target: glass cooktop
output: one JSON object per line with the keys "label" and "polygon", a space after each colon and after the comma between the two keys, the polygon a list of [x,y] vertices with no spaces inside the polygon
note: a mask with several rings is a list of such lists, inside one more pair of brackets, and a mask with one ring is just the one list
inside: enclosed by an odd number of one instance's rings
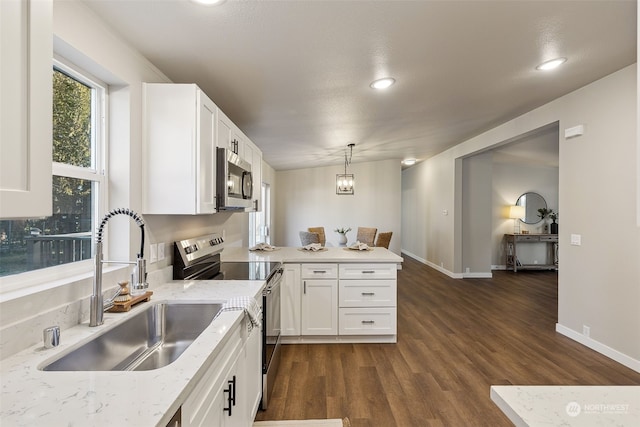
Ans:
{"label": "glass cooktop", "polygon": [[220,273],[215,278],[219,280],[265,280],[270,276],[271,272],[277,268],[281,264],[277,262],[222,262],[220,265]]}

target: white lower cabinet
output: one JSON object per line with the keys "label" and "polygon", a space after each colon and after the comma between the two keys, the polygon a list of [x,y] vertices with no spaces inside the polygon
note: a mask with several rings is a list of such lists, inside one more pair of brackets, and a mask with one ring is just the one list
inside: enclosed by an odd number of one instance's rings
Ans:
{"label": "white lower cabinet", "polygon": [[337,311],[338,291],[338,281],[335,279],[303,279],[303,284],[301,329],[302,335],[337,335],[338,331],[338,315]]}
{"label": "white lower cabinet", "polygon": [[339,286],[340,298],[339,309],[340,335],[397,335],[397,329],[397,272],[395,264],[341,264],[339,272],[340,279]]}
{"label": "white lower cabinet", "polygon": [[368,308],[339,308],[339,322],[340,326],[339,331],[339,335],[395,335],[397,330],[396,319],[396,307],[372,307]]}
{"label": "white lower cabinet", "polygon": [[193,426],[245,427],[252,424],[256,413],[261,396],[261,369],[260,330],[256,328],[249,331],[246,315],[242,322],[233,329],[227,342],[212,364],[182,406],[182,426]]}
{"label": "white lower cabinet", "polygon": [[301,304],[301,334],[309,336],[328,335],[338,335],[338,282],[337,278],[338,272],[338,264],[301,264],[302,289]]}
{"label": "white lower cabinet", "polygon": [[281,336],[299,336],[301,332],[301,275],[300,264],[285,264],[281,286]]}
{"label": "white lower cabinet", "polygon": [[332,336],[344,342],[395,342],[397,333],[397,264],[365,264],[349,263],[333,264],[309,263],[307,264],[285,264],[285,279],[283,283],[282,302],[282,335],[286,337],[298,337],[295,342],[304,342],[306,337],[311,340],[319,338]]}

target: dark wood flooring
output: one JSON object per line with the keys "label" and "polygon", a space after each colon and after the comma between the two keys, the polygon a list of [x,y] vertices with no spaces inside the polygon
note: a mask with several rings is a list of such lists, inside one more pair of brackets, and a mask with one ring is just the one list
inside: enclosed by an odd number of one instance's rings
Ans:
{"label": "dark wood flooring", "polygon": [[509,426],[510,422],[490,399],[490,386],[507,384],[566,385],[640,384],[640,374],[556,332],[557,312],[557,273],[541,271],[527,272],[494,272],[494,278],[455,280],[406,256],[403,268],[398,275],[398,344],[342,344],[284,345],[280,369],[268,411],[258,411],[257,420],[319,419],[349,417],[353,427],[422,426]]}

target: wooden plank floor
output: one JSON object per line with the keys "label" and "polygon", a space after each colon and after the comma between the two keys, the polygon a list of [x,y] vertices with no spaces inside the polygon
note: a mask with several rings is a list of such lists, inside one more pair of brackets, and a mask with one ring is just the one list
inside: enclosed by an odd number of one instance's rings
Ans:
{"label": "wooden plank floor", "polygon": [[509,426],[510,422],[490,399],[490,385],[507,384],[550,385],[569,385],[640,384],[640,374],[555,332],[557,317],[557,273],[541,271],[529,272],[494,272],[494,279],[454,280],[406,256],[403,268],[398,275],[398,344],[339,344],[283,345],[282,361],[268,411],[258,411],[257,420],[320,419],[349,417],[353,427],[424,426]]}

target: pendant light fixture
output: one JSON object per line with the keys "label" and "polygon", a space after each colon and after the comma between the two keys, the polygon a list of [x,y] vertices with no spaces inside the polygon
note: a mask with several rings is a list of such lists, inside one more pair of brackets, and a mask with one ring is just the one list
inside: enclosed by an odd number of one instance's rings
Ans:
{"label": "pendant light fixture", "polygon": [[351,163],[353,151],[354,143],[350,143],[345,150],[344,174],[336,174],[336,194],[341,195],[354,195],[354,184],[355,180],[353,174],[347,174],[347,168]]}

